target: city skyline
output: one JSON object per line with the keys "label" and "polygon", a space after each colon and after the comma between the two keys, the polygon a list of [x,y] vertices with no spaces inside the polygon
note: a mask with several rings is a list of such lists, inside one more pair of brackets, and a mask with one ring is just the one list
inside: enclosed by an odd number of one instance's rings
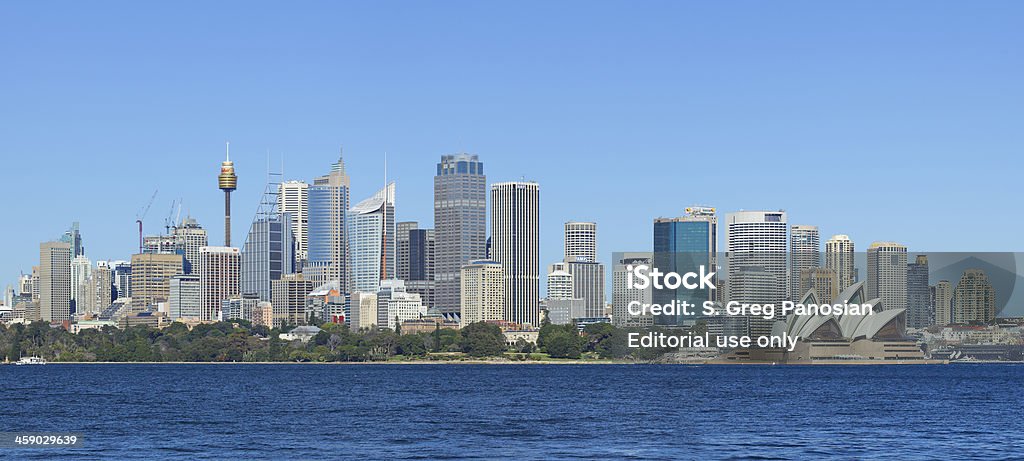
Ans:
{"label": "city skyline", "polygon": [[[0,23],[0,37],[33,45],[9,50],[10,72],[0,76],[8,96],[0,112],[0,150],[10,172],[7,192],[32,191],[18,205],[31,211],[32,233],[7,225],[0,232],[5,251],[0,276],[7,284],[33,265],[39,241],[54,239],[73,221],[80,221],[91,258],[127,259],[136,241],[135,218],[155,189],[160,191],[144,222],[147,234],[156,234],[175,199],[210,232],[209,242],[222,242],[222,211],[206,171],[223,159],[223,143],[230,140],[240,188],[232,193],[234,241],[245,235],[264,185],[268,150],[274,170],[283,162],[285,179],[313,180],[334,160],[338,145],[345,144],[354,197],[367,197],[383,183],[379,166],[388,151],[390,177],[396,181],[398,217],[432,229],[431,174],[440,155],[469,151],[485,159],[490,183],[530,178],[545,186],[545,205],[541,213],[541,262],[558,261],[561,223],[576,219],[602,225],[601,262],[611,265],[610,252],[650,248],[649,220],[680,216],[684,207],[699,203],[725,210],[787,209],[792,223],[819,225],[822,237],[843,233],[863,244],[889,239],[923,251],[1018,251],[1016,212],[985,239],[972,239],[976,227],[966,219],[928,227],[929,218],[963,209],[990,219],[1005,213],[1004,197],[1015,196],[1015,154],[1024,140],[1012,121],[1024,97],[1019,85],[1024,65],[1005,44],[1020,41],[1010,2],[999,8],[890,6],[882,16],[872,6],[753,5],[739,13],[720,6],[662,4],[656,16],[652,6],[587,5],[594,20],[616,20],[616,30],[588,27],[575,19],[579,4],[565,3],[538,17],[509,6],[490,13],[447,5],[406,5],[397,13],[360,5],[247,11],[242,21],[234,10],[217,4],[202,19],[160,6],[121,9],[122,21],[110,22],[102,8],[71,4],[45,13],[54,35],[32,27],[42,10],[30,4],[8,6]],[[885,192],[853,183],[842,190],[831,184],[837,176],[889,183]],[[766,186],[809,175],[823,179],[796,187]],[[197,31],[168,43],[161,37],[172,29]],[[583,209],[573,204],[583,198],[603,206]],[[904,207],[892,197],[923,197]],[[501,55],[505,60],[480,62],[478,55]],[[707,166],[702,174],[688,174],[696,162]],[[73,200],[87,192],[107,200]],[[477,18],[470,30],[463,28],[466,16]],[[637,201],[637,194],[665,199]],[[154,10],[167,22],[153,24]],[[726,179],[744,187],[722,187]]]}

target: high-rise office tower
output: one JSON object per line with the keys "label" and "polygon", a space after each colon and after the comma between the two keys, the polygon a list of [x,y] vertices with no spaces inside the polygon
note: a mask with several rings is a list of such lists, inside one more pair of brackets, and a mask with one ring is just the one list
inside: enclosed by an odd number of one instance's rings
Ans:
{"label": "high-rise office tower", "polygon": [[242,293],[255,294],[260,301],[271,301],[272,281],[280,279],[283,275],[295,272],[294,244],[292,235],[291,216],[287,214],[275,214],[259,217],[252,223],[241,255],[242,271]]}
{"label": "high-rise office tower", "polygon": [[184,256],[184,269],[186,274],[198,274],[201,269],[200,264],[199,250],[204,246],[209,246],[207,231],[192,217],[185,217],[179,225],[174,228],[173,235]]}
{"label": "high-rise office tower", "polygon": [[582,299],[584,304],[585,317],[590,318],[603,317],[605,308],[605,278],[604,265],[597,261],[597,227],[595,222],[566,222],[564,226],[565,261],[567,271],[572,274],[573,292],[573,298]]}
{"label": "high-rise office tower", "polygon": [[605,293],[605,274],[604,265],[597,262],[571,261],[567,263],[568,272],[572,275],[573,291],[573,298],[583,299],[585,318],[597,318],[604,317],[606,304]]}
{"label": "high-rise office tower", "polygon": [[[854,243],[847,235],[837,234],[827,241],[825,245],[826,267],[836,272],[838,287],[839,293],[856,283],[856,274],[854,254]],[[841,302],[845,302],[845,300],[837,300]]]}
{"label": "high-rise office tower", "polygon": [[413,221],[396,222],[396,234],[395,238],[396,244],[396,271],[395,278],[402,280],[408,280],[410,273],[410,250],[409,246],[410,232],[418,228],[418,223]]}
{"label": "high-rise office tower", "polygon": [[291,214],[292,235],[295,241],[296,268],[301,268],[302,262],[306,260],[308,252],[308,235],[309,217],[308,213],[309,193],[309,186],[306,182],[293,180],[281,183],[279,187],[278,200],[278,209],[281,214]]}
{"label": "high-rise office tower", "polygon": [[565,223],[564,228],[564,261],[569,262],[577,261],[586,262],[597,262],[597,225],[593,222],[574,222],[570,221]]}
{"label": "high-rise office tower", "polygon": [[[787,277],[787,214],[782,211],[742,211],[727,214],[727,238],[729,289],[729,299],[747,303],[778,303],[785,298]],[[775,281],[755,291],[749,287],[738,286],[737,276],[742,269],[748,272],[760,270]],[[741,292],[748,294],[742,299],[737,298]],[[759,283],[764,283],[764,277],[756,277]]]}
{"label": "high-rise office tower", "polygon": [[168,317],[171,319],[187,318],[192,319],[199,319],[201,315],[201,305],[202,305],[200,276],[196,274],[189,274],[185,275],[178,275],[171,278],[168,305]]}
{"label": "high-rise office tower", "polygon": [[115,299],[120,298],[130,298],[132,294],[131,291],[131,263],[128,261],[115,261],[111,263],[113,273],[112,276],[112,280],[116,289],[116,295]]}
{"label": "high-rise office tower", "polygon": [[348,212],[349,264],[349,292],[378,292],[381,280],[395,277],[396,256],[395,239],[396,233],[394,215],[395,183],[391,182],[367,199],[353,206]]}
{"label": "high-rise office tower", "polygon": [[219,320],[223,300],[240,295],[240,277],[241,255],[239,248],[227,247],[208,246],[200,249],[200,255],[202,271],[200,275],[200,287],[201,301],[200,320],[209,321]]}
{"label": "high-rise office tower", "polygon": [[32,293],[32,299],[35,301],[39,301],[41,296],[40,275],[40,266],[33,266],[31,275],[33,292]]}
{"label": "high-rise office tower", "polygon": [[346,214],[348,210],[350,181],[345,171],[343,159],[340,154],[338,161],[333,165],[329,174],[315,179],[308,191],[309,208],[308,215],[308,254],[303,270],[304,277],[319,286],[335,280],[342,289],[347,289],[346,269],[348,262],[348,243],[346,225]]}
{"label": "high-rise office tower", "polygon": [[312,281],[305,279],[304,274],[288,274],[272,282],[273,288],[273,298],[271,302],[273,310],[273,327],[279,327],[283,325],[305,325],[308,321],[305,310],[306,296],[314,290],[314,285]]}
{"label": "high-rise office tower", "polygon": [[71,263],[71,282],[72,286],[71,291],[72,300],[75,307],[75,313],[80,312],[79,306],[89,303],[83,299],[86,295],[87,287],[88,282],[91,276],[92,268],[92,262],[84,255],[80,255],[72,258]]}
{"label": "high-rise office tower", "polygon": [[293,234],[292,215],[280,212],[278,194],[281,188],[272,180],[266,187],[254,220],[251,225],[241,255],[241,286],[242,294],[254,294],[259,301],[271,302],[272,281],[280,279],[283,274],[295,273],[295,247]]}
{"label": "high-rise office tower", "polygon": [[941,326],[949,325],[953,323],[953,311],[952,307],[954,292],[951,282],[947,280],[940,280],[934,287],[933,302],[935,306],[935,324]]}
{"label": "high-rise office tower", "polygon": [[225,240],[224,247],[231,247],[231,212],[230,195],[237,187],[237,177],[235,174],[233,163],[230,159],[229,154],[229,144],[226,144],[226,157],[225,161],[221,163],[220,172],[218,176],[218,183],[219,187],[225,194],[225,228],[224,232],[225,236]]}
{"label": "high-rise office tower", "polygon": [[[787,267],[787,216],[785,211],[743,211],[727,214],[728,293],[729,301],[760,304],[769,303],[778,305],[785,299],[788,290]],[[761,316],[746,316],[748,334],[753,337],[770,335],[774,324],[774,319],[765,319]]]}
{"label": "high-rise office tower", "polygon": [[652,254],[641,252],[628,252],[626,253],[616,253],[613,267],[612,322],[617,327],[648,327],[654,324],[653,316],[647,315],[634,316],[629,314],[628,308],[630,303],[635,301],[644,304],[652,304],[652,288],[640,289],[629,287],[627,267],[631,266],[646,265],[650,267],[652,263]]}
{"label": "high-rise office tower", "polygon": [[963,274],[953,293],[952,311],[953,323],[959,324],[982,323],[991,323],[995,318],[996,313],[995,306],[996,302],[994,289],[989,281],[985,272],[979,269],[967,269]]}
{"label": "high-rise office tower", "polygon": [[82,312],[89,313],[97,313],[101,312],[112,304],[113,300],[113,284],[112,280],[113,274],[110,264],[106,261],[98,261],[87,283],[87,304]]}
{"label": "high-rise office tower", "polygon": [[445,313],[457,313],[460,308],[460,271],[463,266],[474,260],[487,258],[486,243],[486,208],[487,193],[484,166],[477,155],[460,154],[456,155],[443,155],[437,166],[434,181],[434,222],[436,242],[435,257],[435,304]]}
{"label": "high-rise office tower", "polygon": [[907,247],[894,242],[873,242],[867,250],[867,266],[866,295],[869,300],[877,298],[881,299],[883,310],[907,309]]}
{"label": "high-rise office tower", "polygon": [[789,255],[790,263],[789,279],[790,277],[789,299],[797,302],[805,293],[800,292],[801,272],[805,269],[810,269],[821,267],[820,246],[820,237],[818,227],[807,225],[791,225],[790,230],[790,251]]}
{"label": "high-rise office tower", "polygon": [[505,279],[501,264],[491,260],[476,260],[462,267],[460,280],[462,296],[461,301],[461,316],[460,321],[462,327],[474,322],[502,320],[504,315],[504,300],[505,290],[504,285]]}
{"label": "high-rise office tower", "polygon": [[918,255],[914,263],[907,264],[907,309],[906,316],[907,326],[913,328],[926,328],[934,323],[934,307],[931,302],[931,293],[929,281],[929,275],[928,260],[926,255]]}
{"label": "high-rise office tower", "polygon": [[157,254],[146,253],[132,255],[131,264],[132,272],[130,280],[131,286],[131,309],[134,313],[155,310],[154,305],[165,302],[169,299],[170,279],[175,276],[183,274],[183,256],[179,254]]}
{"label": "high-rise office tower", "polygon": [[399,222],[396,226],[397,230],[396,241],[396,251],[397,257],[396,268],[397,278],[406,282],[407,292],[419,294],[424,305],[429,308],[435,306],[434,256],[435,252],[435,235],[433,229],[419,229],[417,222]]}
{"label": "high-rise office tower", "polygon": [[52,323],[70,320],[71,316],[71,294],[72,288],[71,273],[72,245],[66,242],[45,242],[40,244],[39,282],[38,283],[41,320]]}
{"label": "high-rise office tower", "polygon": [[491,189],[492,213],[492,259],[501,264],[505,275],[505,320],[524,325],[539,326],[539,185],[535,182],[504,182],[493,184]]}
{"label": "high-rise office tower", "polygon": [[72,255],[72,259],[85,254],[85,250],[80,231],[79,222],[73,222],[71,227],[64,233],[60,240],[61,242],[68,243],[70,246]]}
{"label": "high-rise office tower", "polygon": [[[682,274],[689,272],[699,272],[702,265],[706,272],[717,272],[717,217],[714,207],[687,207],[685,216],[673,218],[659,218],[654,220],[654,243],[653,266],[664,272],[675,272]],[[677,289],[655,289],[651,294],[654,303],[665,304],[674,300],[678,303],[685,302],[699,307],[703,302],[716,299],[716,292],[708,288],[688,289],[682,286]],[[659,315],[653,319],[656,325],[673,325],[695,323],[695,318],[672,315]],[[691,311],[699,312],[698,308]],[[717,287],[717,277],[714,281]]]}

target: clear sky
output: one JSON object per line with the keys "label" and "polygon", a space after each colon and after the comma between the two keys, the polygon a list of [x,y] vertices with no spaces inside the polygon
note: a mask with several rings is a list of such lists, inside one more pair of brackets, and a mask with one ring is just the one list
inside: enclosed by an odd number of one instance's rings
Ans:
{"label": "clear sky", "polygon": [[175,198],[210,231],[212,243],[222,241],[222,197],[215,180],[227,139],[241,179],[234,197],[235,243],[241,245],[264,185],[268,149],[276,166],[283,156],[287,178],[308,180],[327,171],[343,144],[355,202],[369,195],[383,183],[383,154],[387,151],[389,177],[397,181],[397,217],[431,226],[433,167],[442,154],[466,151],[482,156],[490,182],[529,178],[541,183],[542,262],[561,258],[561,224],[569,219],[598,221],[601,257],[609,261],[611,252],[650,249],[653,217],[680,215],[688,204],[708,204],[724,212],[742,209],[787,209],[791,223],[820,225],[823,239],[835,233],[849,233],[861,250],[872,240],[896,240],[916,251],[1019,251],[1024,217],[1019,200],[1024,148],[1024,3],[1013,1],[959,2],[595,2],[372,2],[4,2],[0,7],[0,150],[6,218],[0,228],[0,283],[6,284],[38,262],[38,242],[57,238],[77,219],[91,259],[127,259],[137,246],[135,216],[157,188],[158,196],[146,219],[146,234],[159,232]]}

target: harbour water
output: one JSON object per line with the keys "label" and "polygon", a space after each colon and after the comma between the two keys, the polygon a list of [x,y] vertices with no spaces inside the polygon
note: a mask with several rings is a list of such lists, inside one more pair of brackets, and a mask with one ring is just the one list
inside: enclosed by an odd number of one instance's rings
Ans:
{"label": "harbour water", "polygon": [[0,458],[9,459],[304,459],[651,459],[801,459],[830,457],[850,459],[1014,459],[1024,453],[1024,419],[1022,413],[1024,365],[994,364],[875,366],[518,365],[98,364],[51,364],[34,367],[0,367],[0,420],[5,431],[79,432],[85,438],[81,448],[0,449]]}

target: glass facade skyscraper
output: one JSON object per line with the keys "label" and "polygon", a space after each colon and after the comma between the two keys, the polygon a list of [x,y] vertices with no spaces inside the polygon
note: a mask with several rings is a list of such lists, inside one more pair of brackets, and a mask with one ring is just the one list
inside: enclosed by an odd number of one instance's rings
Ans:
{"label": "glass facade skyscraper", "polygon": [[241,289],[243,294],[256,294],[260,301],[272,301],[271,282],[280,279],[283,274],[295,273],[295,249],[292,228],[291,214],[285,213],[259,217],[251,225],[241,256]]}
{"label": "glass facade skyscraper", "polygon": [[[675,272],[682,274],[689,272],[699,272],[702,264],[707,272],[716,272],[717,256],[717,218],[714,208],[700,207],[690,207],[685,216],[674,218],[659,218],[654,221],[654,246],[653,265],[663,272]],[[716,299],[714,290],[698,288],[693,290],[681,286],[676,289],[654,289],[651,295],[653,304],[665,304],[674,300],[678,303],[685,301],[699,308],[690,310],[696,313],[703,302]],[[696,319],[673,315],[660,315],[654,317],[655,325],[673,325],[686,324]]]}
{"label": "glass facade skyscraper", "polygon": [[396,277],[396,257],[394,208],[395,184],[392,182],[369,198],[352,207],[348,215],[348,230],[350,263],[349,268],[349,292],[376,293],[380,288],[380,280]]}
{"label": "glass facade skyscraper", "polygon": [[457,313],[460,309],[460,272],[462,267],[471,261],[486,258],[486,207],[487,193],[484,166],[476,154],[443,155],[437,165],[434,183],[435,263],[434,277],[436,282],[435,304],[446,314]]}
{"label": "glass facade skyscraper", "polygon": [[315,179],[313,184],[308,189],[308,257],[303,266],[304,277],[319,286],[332,281],[338,282],[340,287],[347,287],[346,275],[348,256],[348,242],[346,226],[346,214],[348,209],[350,180],[345,171],[343,159],[340,155],[338,161],[333,165],[330,174]]}

